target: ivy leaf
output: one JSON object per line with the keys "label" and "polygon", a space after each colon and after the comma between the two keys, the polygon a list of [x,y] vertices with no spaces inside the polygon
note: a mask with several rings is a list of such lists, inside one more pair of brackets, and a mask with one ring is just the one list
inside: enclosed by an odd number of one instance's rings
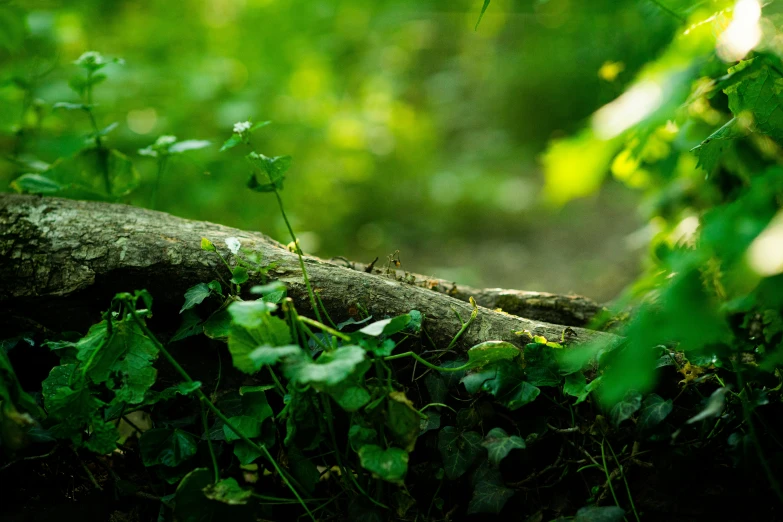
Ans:
{"label": "ivy leaf", "polygon": [[362,467],[373,473],[376,476],[386,481],[396,483],[402,483],[407,471],[409,457],[407,452],[399,448],[389,448],[385,450],[379,446],[372,444],[368,444],[360,448],[358,452]]}
{"label": "ivy leaf", "polygon": [[672,400],[668,400],[664,401],[661,397],[656,394],[649,394],[642,403],[637,428],[642,434],[650,431],[660,424],[671,412],[673,408]]}
{"label": "ivy leaf", "polygon": [[177,429],[154,428],[143,433],[139,441],[139,445],[144,466],[162,465],[168,467],[174,467],[197,454],[197,441],[194,436],[181,430]]}
{"label": "ivy leaf", "polygon": [[184,295],[185,301],[180,311],[180,314],[203,302],[212,292],[211,288],[205,283],[200,283],[189,288]]}
{"label": "ivy leaf", "polygon": [[504,362],[495,366],[494,378],[486,379],[482,385],[483,390],[493,395],[500,404],[513,411],[535,400],[541,391],[535,386],[524,380],[524,373],[517,363]]}
{"label": "ivy leaf", "polygon": [[507,501],[515,494],[514,490],[489,481],[481,481],[476,484],[474,489],[473,496],[468,506],[467,514],[482,513],[489,513],[496,514],[500,513]]}
{"label": "ivy leaf", "polygon": [[525,441],[521,437],[514,435],[510,436],[501,428],[496,427],[489,431],[481,444],[487,449],[489,462],[495,466],[499,465],[500,461],[506,457],[511,450],[518,449],[526,449]]}
{"label": "ivy leaf", "polygon": [[240,487],[237,481],[233,478],[225,478],[216,483],[206,486],[203,490],[206,498],[230,505],[245,504],[252,498],[253,492]]}
{"label": "ivy leaf", "polygon": [[573,522],[620,522],[625,517],[625,511],[621,508],[617,506],[607,506],[603,507],[591,506],[580,508]]}
{"label": "ivy leaf", "polygon": [[484,449],[481,444],[481,435],[473,431],[463,432],[452,426],[447,426],[440,430],[438,437],[438,448],[442,456],[445,473],[448,478],[453,480],[458,478],[466,472]]}
{"label": "ivy leaf", "polygon": [[534,343],[526,344],[524,355],[526,365],[525,368],[526,380],[531,384],[535,386],[557,386],[563,378],[559,372],[559,365],[555,356],[554,349],[546,344]]}
{"label": "ivy leaf", "polygon": [[630,418],[634,413],[640,409],[642,402],[642,396],[638,391],[630,390],[621,401],[614,405],[610,411],[610,416],[613,426],[618,427],[624,421]]}
{"label": "ivy leaf", "polygon": [[521,350],[512,344],[504,341],[487,341],[474,346],[467,351],[469,368],[478,368],[493,363],[506,360],[511,360],[522,354]]}

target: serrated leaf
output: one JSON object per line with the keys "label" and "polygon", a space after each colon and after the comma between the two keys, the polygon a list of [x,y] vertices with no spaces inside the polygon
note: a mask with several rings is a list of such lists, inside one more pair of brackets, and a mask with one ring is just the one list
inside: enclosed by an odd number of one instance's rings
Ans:
{"label": "serrated leaf", "polygon": [[[764,62],[763,64],[741,78],[742,80],[724,89],[729,101],[729,107],[735,117],[747,112],[753,116],[753,128],[758,131],[775,139],[783,139],[783,95],[780,88],[781,74]],[[760,57],[755,59],[742,62],[729,71],[733,73],[750,66],[757,60],[762,60]]]}
{"label": "serrated leaf", "polygon": [[144,432],[139,439],[139,445],[143,463],[147,466],[163,465],[169,467],[174,467],[194,456],[197,451],[197,439],[190,434],[178,429],[154,428]]}
{"label": "serrated leaf", "polygon": [[500,513],[508,500],[515,494],[515,490],[487,481],[481,481],[476,484],[471,501],[468,506],[468,514],[483,513],[489,513],[496,514]]}
{"label": "serrated leaf", "polygon": [[376,445],[369,444],[361,447],[358,452],[361,465],[376,476],[386,481],[401,484],[407,472],[408,462],[408,453],[400,448],[392,448],[384,449]]}
{"label": "serrated leaf", "polygon": [[475,460],[484,450],[481,444],[481,434],[472,431],[462,432],[453,426],[448,426],[441,429],[438,435],[438,448],[441,454],[444,469],[447,477],[452,480],[459,478],[468,470]]}
{"label": "serrated leaf", "polygon": [[94,452],[103,455],[109,454],[117,448],[116,443],[120,436],[116,426],[112,423],[106,422],[99,418],[95,418],[91,424],[89,437],[85,442],[85,447]]}
{"label": "serrated leaf", "polygon": [[521,437],[514,435],[509,435],[501,428],[493,428],[485,437],[482,445],[487,449],[489,462],[495,466],[499,465],[500,461],[506,457],[511,450],[518,449],[526,449],[525,441]]}

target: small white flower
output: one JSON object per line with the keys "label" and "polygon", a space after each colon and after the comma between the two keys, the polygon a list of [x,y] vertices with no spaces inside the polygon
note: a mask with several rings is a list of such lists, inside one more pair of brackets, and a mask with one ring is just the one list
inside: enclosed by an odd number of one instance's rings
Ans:
{"label": "small white flower", "polygon": [[89,51],[82,54],[74,63],[77,65],[101,65],[105,63],[105,61],[101,53],[94,51]]}
{"label": "small white flower", "polygon": [[228,248],[232,253],[232,254],[237,255],[239,251],[241,244],[239,240],[235,237],[230,237],[225,240],[225,242]]}
{"label": "small white flower", "polygon": [[238,134],[242,134],[244,132],[248,131],[251,127],[252,125],[250,121],[246,121],[242,122],[238,122],[234,124],[233,128],[233,132]]}

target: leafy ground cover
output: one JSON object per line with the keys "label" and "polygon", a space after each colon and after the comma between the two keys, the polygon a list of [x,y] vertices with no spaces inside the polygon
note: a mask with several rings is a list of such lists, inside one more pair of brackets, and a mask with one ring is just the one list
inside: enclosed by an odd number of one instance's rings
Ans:
{"label": "leafy ground cover", "polygon": [[[58,517],[103,520],[400,520],[444,520],[511,516],[527,521],[782,520],[780,474],[783,464],[781,397],[783,261],[780,87],[783,77],[775,8],[743,0],[736,3],[708,2],[671,12],[686,27],[617,100],[599,110],[582,133],[553,142],[543,160],[549,182],[547,196],[556,204],[594,192],[607,173],[646,192],[650,219],[655,231],[647,274],[591,326],[621,334],[620,343],[573,346],[567,327],[558,340],[517,332],[519,343],[491,341],[470,347],[459,342],[479,312],[459,319],[462,326],[446,347],[430,341],[427,317],[415,309],[396,317],[370,317],[358,303],[349,321],[335,324],[309,281],[297,237],[286,214],[282,194],[291,157],[263,155],[254,148],[253,134],[268,131],[267,122],[237,121],[221,150],[242,155],[253,172],[246,184],[255,197],[274,197],[303,271],[312,314],[301,315],[265,261],[234,237],[219,245],[203,237],[202,254],[222,260],[213,279],[190,287],[177,310],[156,310],[154,296],[142,288],[115,295],[92,325],[78,325],[77,331],[12,331],[0,349],[4,518],[22,520]],[[11,184],[19,192],[114,200],[134,189],[139,178],[128,156],[108,145],[113,125],[101,127],[93,90],[117,62],[90,51],[75,62],[80,71],[70,85],[82,101],[54,106],[87,117],[93,130],[79,152],[49,165],[33,164]],[[207,142],[163,136],[141,152],[156,159],[159,179],[165,178],[168,157],[205,146]]]}

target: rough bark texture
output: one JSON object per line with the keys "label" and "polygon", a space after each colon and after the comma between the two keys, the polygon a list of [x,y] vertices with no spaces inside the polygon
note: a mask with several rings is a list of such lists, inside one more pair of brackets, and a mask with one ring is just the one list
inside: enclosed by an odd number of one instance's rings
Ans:
{"label": "rough bark texture", "polygon": [[[227,258],[226,238],[237,237],[244,248],[262,254],[265,264],[275,264],[268,276],[286,283],[298,307],[307,312],[309,304],[297,256],[277,242],[260,233],[243,231],[207,222],[185,220],[163,213],[124,205],[5,194],[0,196],[0,310],[8,316],[31,316],[45,325],[67,322],[106,307],[113,293],[145,288],[156,298],[156,307],[181,304],[184,291],[196,283],[210,281],[220,274],[228,280],[228,272],[215,254],[200,250],[200,238],[208,237]],[[585,324],[601,307],[586,298],[498,289],[476,290],[435,279],[376,268],[368,272],[362,267],[305,256],[305,261],[312,283],[335,320],[346,319],[362,306],[376,318],[419,310],[426,316],[425,328],[436,343],[448,342],[461,327],[454,311],[467,320],[473,307],[465,302],[472,294],[481,306],[479,316],[462,337],[462,346],[498,339],[520,344],[525,340],[514,332],[524,330],[553,339],[560,338],[565,326]],[[614,335],[574,327],[576,344],[597,339],[609,343],[617,341]]]}

